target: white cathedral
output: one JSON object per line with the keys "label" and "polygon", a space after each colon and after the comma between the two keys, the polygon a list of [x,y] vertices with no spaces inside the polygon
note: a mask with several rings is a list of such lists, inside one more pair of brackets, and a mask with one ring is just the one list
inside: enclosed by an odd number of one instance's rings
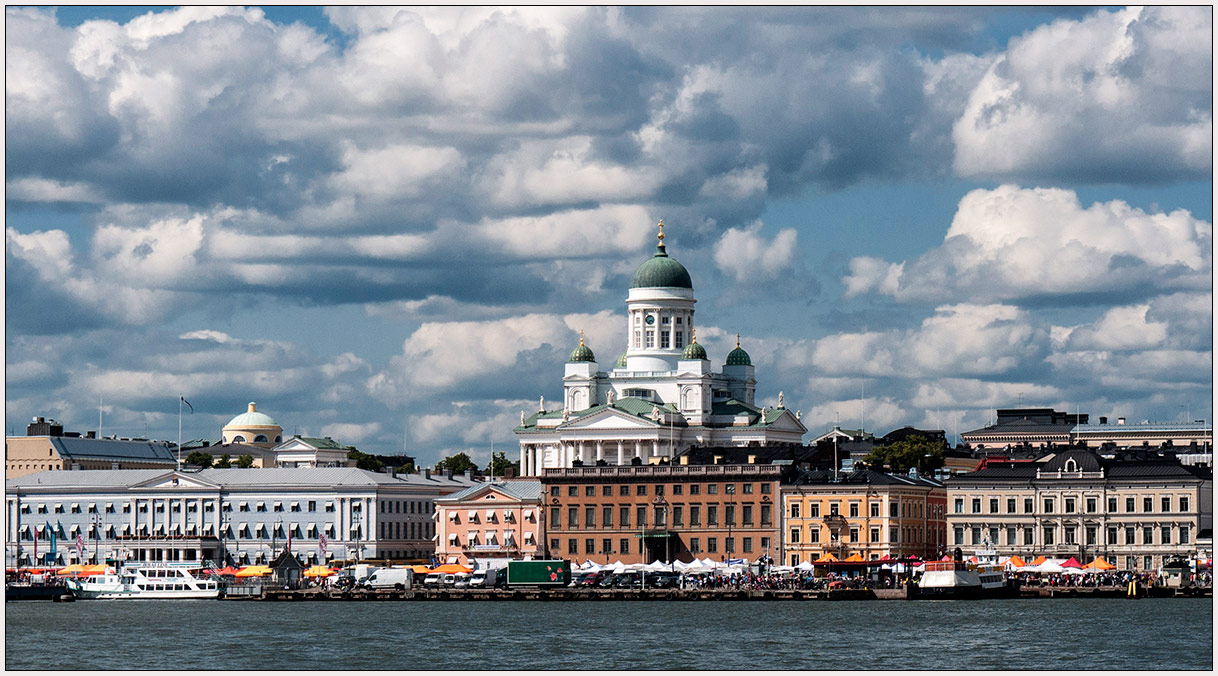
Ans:
{"label": "white cathedral", "polygon": [[749,355],[738,344],[726,357],[722,372],[715,372],[704,347],[695,341],[693,284],[686,268],[666,253],[661,220],[656,253],[634,272],[627,298],[627,348],[611,370],[602,370],[582,336],[564,367],[564,407],[547,412],[543,397],[537,412],[530,416],[521,413],[521,423],[514,431],[519,439],[521,475],[539,475],[543,469],[572,467],[577,460],[584,464],[655,464],[676,456],[689,447],[799,444],[807,430],[796,416],[784,407],[780,392],[778,408],[760,408],[754,405],[756,380]]}

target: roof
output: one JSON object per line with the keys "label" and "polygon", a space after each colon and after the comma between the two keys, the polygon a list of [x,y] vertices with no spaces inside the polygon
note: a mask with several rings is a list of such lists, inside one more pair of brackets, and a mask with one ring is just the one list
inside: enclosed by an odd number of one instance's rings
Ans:
{"label": "roof", "polygon": [[312,437],[294,437],[288,440],[297,439],[306,443],[319,450],[356,450],[354,447],[338,443],[329,437],[318,438]]}
{"label": "roof", "polygon": [[630,288],[649,288],[664,287],[693,288],[691,277],[685,267],[666,253],[665,247],[662,243],[657,246],[656,252],[653,257],[641,264],[632,277]]}
{"label": "roof", "polygon": [[[657,404],[648,400],[634,397],[624,397],[616,400],[611,404],[602,404],[579,411],[570,412],[571,419],[587,416],[608,408],[612,408],[628,414],[650,419],[653,409],[657,407],[662,411],[669,412],[676,412],[675,407],[671,404]],[[539,419],[548,419],[561,418],[564,412],[562,408],[551,411],[540,411],[528,416],[523,424],[516,427],[513,431],[520,431],[535,427]]]}
{"label": "roof", "polygon": [[1063,471],[1067,460],[1075,460],[1080,472],[1098,472],[1102,470],[1106,479],[1138,480],[1187,479],[1201,480],[1197,470],[1165,459],[1138,460],[1106,459],[1090,451],[1082,449],[1067,449],[1035,462],[1012,462],[990,461],[982,468],[974,472],[956,475],[947,481],[954,483],[977,481],[1026,481],[1036,479],[1038,473],[1050,472],[1055,474],[1044,478],[1056,478],[1057,471]]}
{"label": "roof", "polygon": [[492,488],[513,498],[523,500],[540,500],[542,496],[541,481],[534,479],[524,479],[520,480],[498,480],[479,483],[444,497],[443,500],[447,502],[454,502],[463,500],[487,488]]}
{"label": "roof", "polygon": [[229,421],[224,428],[235,427],[239,428],[246,427],[280,427],[270,416],[257,411],[255,402],[249,402],[247,412],[236,416]]}
{"label": "roof", "polygon": [[1212,431],[1212,425],[1204,422],[1187,423],[1173,422],[1145,422],[1136,424],[1079,424],[1072,429],[1073,433],[1102,433],[1125,432],[1187,432]]}
{"label": "roof", "polygon": [[64,460],[109,460],[120,461],[124,460],[159,461],[176,464],[176,458],[166,442],[140,441],[128,441],[104,439],[94,439],[79,437],[49,437],[49,442]]}
{"label": "roof", "polygon": [[[420,474],[400,474],[395,477],[388,474],[348,467],[344,468],[240,468],[212,469],[178,473],[184,477],[196,477],[202,481],[225,487],[322,486],[340,486],[409,485],[448,487],[462,487],[471,485],[471,480],[462,475],[455,475],[450,478],[442,474],[432,474],[429,479]],[[174,474],[173,470],[150,469],[146,470],[108,470],[46,471],[6,480],[6,488],[62,487],[93,487],[100,488],[133,486],[159,477]]]}
{"label": "roof", "polygon": [[834,473],[830,471],[821,469],[794,469],[786,483],[793,485],[810,485],[835,483],[853,485],[863,484],[868,485],[913,486],[932,488],[943,487],[943,483],[927,477],[885,473],[867,468],[846,472],[837,472],[837,482],[833,481]]}

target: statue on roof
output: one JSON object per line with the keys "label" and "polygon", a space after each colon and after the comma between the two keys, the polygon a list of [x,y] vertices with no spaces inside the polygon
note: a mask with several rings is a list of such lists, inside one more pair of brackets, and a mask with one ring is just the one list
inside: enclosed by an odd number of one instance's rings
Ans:
{"label": "statue on roof", "polygon": [[607,393],[606,398],[606,403],[611,406],[615,400],[615,389],[610,388]]}
{"label": "statue on roof", "polygon": [[779,392],[778,401],[778,408],[784,408],[784,399],[783,392],[781,391]]}
{"label": "statue on roof", "polygon": [[539,412],[544,414],[545,410],[544,396],[543,394],[540,398],[539,403]]}
{"label": "statue on roof", "polygon": [[520,413],[520,424],[523,425],[525,424],[526,420],[525,414],[523,410],[521,410]]}

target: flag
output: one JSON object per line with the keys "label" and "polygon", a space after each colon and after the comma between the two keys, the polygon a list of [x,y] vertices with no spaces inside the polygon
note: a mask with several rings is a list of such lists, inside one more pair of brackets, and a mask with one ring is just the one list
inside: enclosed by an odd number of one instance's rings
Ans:
{"label": "flag", "polygon": [[319,535],[318,547],[319,547],[320,558],[323,563],[326,560],[327,550],[327,539],[324,532]]}
{"label": "flag", "polygon": [[193,414],[193,406],[186,400],[180,394],[180,401],[190,408],[190,413]]}
{"label": "flag", "polygon": [[76,537],[75,546],[78,561],[84,561],[84,541],[82,533],[78,533]]}
{"label": "flag", "polygon": [[289,554],[291,551],[291,539],[292,535],[290,526],[287,531],[287,539],[286,550]]}

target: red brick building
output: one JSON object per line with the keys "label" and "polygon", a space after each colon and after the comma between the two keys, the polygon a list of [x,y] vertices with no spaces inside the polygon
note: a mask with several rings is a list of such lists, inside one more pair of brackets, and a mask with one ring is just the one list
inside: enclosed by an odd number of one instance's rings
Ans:
{"label": "red brick building", "polygon": [[777,503],[782,469],[777,465],[680,465],[602,466],[546,469],[541,477],[548,553],[550,557],[581,561],[638,563],[709,558],[720,561],[738,557],[750,561],[778,553],[781,516]]}

